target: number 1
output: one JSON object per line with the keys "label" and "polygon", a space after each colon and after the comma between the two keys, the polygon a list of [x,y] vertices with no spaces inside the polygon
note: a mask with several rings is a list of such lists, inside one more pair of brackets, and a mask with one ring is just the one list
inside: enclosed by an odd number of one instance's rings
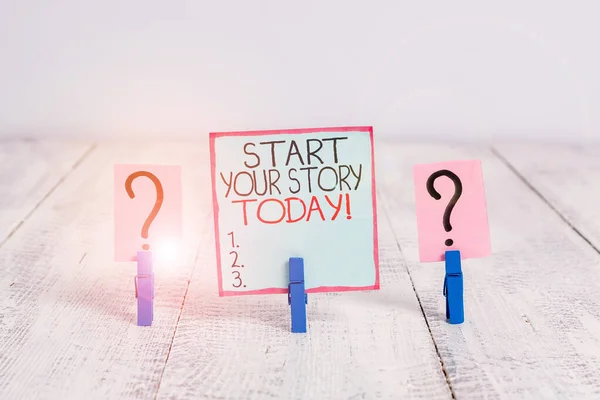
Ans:
{"label": "number 1", "polygon": [[226,234],[229,236],[231,236],[231,240],[232,248],[236,247],[235,246],[234,237],[234,233],[233,231]]}

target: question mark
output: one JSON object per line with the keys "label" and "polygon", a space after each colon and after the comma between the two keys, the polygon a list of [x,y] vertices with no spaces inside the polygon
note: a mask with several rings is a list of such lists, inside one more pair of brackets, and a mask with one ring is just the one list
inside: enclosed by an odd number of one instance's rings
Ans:
{"label": "question mark", "polygon": [[[443,224],[446,232],[450,232],[452,229],[450,222],[450,217],[455,205],[462,194],[462,183],[458,176],[449,170],[439,170],[431,175],[428,179],[426,185],[428,193],[436,200],[440,200],[441,196],[434,187],[434,183],[436,179],[442,176],[445,176],[449,178],[453,181],[455,187],[455,191],[453,196],[446,207],[443,217]],[[454,243],[452,239],[448,239],[444,242],[446,246],[450,246]]]}
{"label": "question mark", "polygon": [[[162,185],[158,178],[153,174],[147,171],[137,171],[128,176],[125,183],[125,187],[128,195],[132,200],[135,196],[135,195],[132,189],[132,184],[135,179],[143,176],[149,178],[155,185],[157,194],[155,203],[151,212],[146,219],[142,228],[141,235],[144,239],[148,238],[148,230],[158,213],[163,203],[163,190]],[[141,247],[145,250],[149,250],[150,246],[145,244]]]}

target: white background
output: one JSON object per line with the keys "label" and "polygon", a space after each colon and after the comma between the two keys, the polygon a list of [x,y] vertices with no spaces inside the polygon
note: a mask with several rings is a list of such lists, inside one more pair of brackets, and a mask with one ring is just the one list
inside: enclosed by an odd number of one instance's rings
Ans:
{"label": "white background", "polygon": [[600,141],[600,4],[596,1],[521,0],[485,1],[304,0],[300,1],[143,0],[0,0],[0,136],[66,136],[99,137],[134,136],[205,137],[208,131],[289,128],[349,125],[374,125],[375,134],[413,139],[438,138],[446,140],[509,139]]}

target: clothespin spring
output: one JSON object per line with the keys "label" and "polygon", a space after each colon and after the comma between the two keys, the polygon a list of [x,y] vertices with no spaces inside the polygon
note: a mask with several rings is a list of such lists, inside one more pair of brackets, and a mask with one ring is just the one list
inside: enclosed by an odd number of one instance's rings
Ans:
{"label": "clothespin spring", "polygon": [[448,277],[458,277],[462,276],[462,273],[447,273],[445,276],[444,280],[443,289],[443,293],[444,297],[447,297],[447,281]]}
{"label": "clothespin spring", "polygon": [[[293,281],[295,282],[290,282],[288,285],[288,305],[291,305],[291,285],[294,284],[298,284],[303,283],[300,281]],[[305,300],[305,304],[309,303],[308,302],[307,298],[307,294],[306,293],[304,294]]]}
{"label": "clothespin spring", "polygon": [[[144,274],[140,275],[136,275],[134,278],[135,290],[135,297],[138,298],[138,278],[152,278],[155,276],[152,274]],[[154,300],[154,292],[153,290],[152,297]]]}
{"label": "clothespin spring", "polygon": [[457,277],[457,278],[462,276],[462,274],[461,272],[457,272],[455,273],[450,273],[445,275],[447,276],[444,276],[444,289],[442,289],[442,294],[443,292],[444,297],[448,297],[448,277]]}

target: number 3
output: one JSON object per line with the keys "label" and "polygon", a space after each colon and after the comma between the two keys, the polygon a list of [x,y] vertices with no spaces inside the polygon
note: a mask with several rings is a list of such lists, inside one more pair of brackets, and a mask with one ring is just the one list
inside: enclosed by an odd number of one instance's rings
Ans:
{"label": "number 3", "polygon": [[239,271],[232,271],[232,274],[237,274],[237,276],[233,279],[235,279],[240,282],[239,283],[237,286],[234,282],[233,287],[238,288],[242,285],[242,280],[241,280]]}

